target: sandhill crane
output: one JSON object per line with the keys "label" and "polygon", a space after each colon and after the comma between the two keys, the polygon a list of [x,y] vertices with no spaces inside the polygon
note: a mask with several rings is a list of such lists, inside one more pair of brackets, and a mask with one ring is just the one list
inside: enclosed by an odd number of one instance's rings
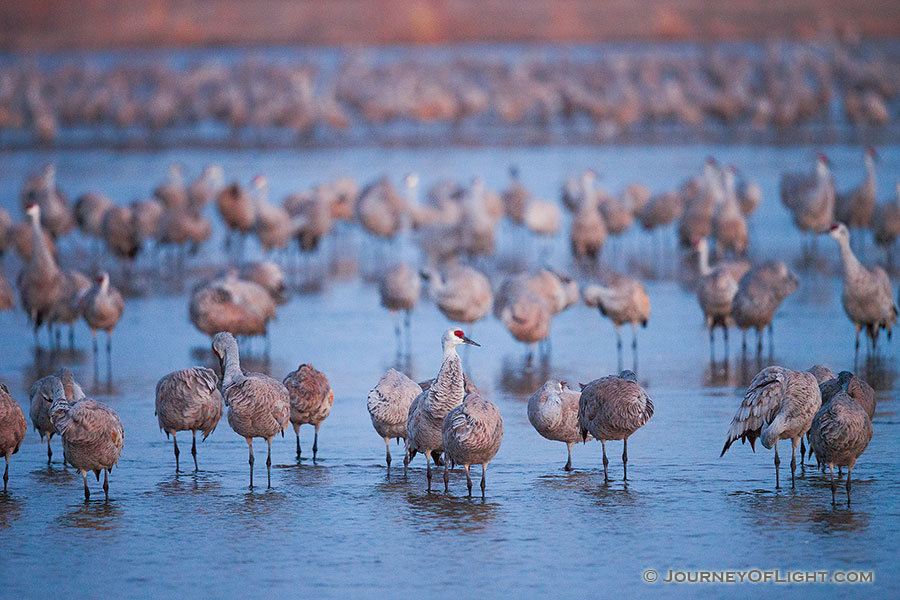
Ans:
{"label": "sandhill crane", "polygon": [[678,234],[681,245],[687,248],[693,247],[699,239],[707,237],[712,233],[713,219],[716,205],[722,202],[725,193],[721,179],[720,168],[714,159],[710,158],[705,162],[703,175],[699,178],[690,181],[683,187],[683,194],[687,198],[685,209],[680,218],[678,225]]}
{"label": "sandhill crane", "polygon": [[848,466],[848,473],[846,483],[847,502],[850,503],[851,481],[852,470],[857,460],[867,447],[873,435],[872,421],[864,409],[846,393],[846,383],[837,394],[817,411],[812,421],[809,433],[810,442],[818,460],[829,467],[831,480],[832,500],[835,504],[836,485],[834,478],[834,466]]}
{"label": "sandhill crane", "polygon": [[27,182],[21,196],[22,207],[27,209],[28,205],[35,203],[41,208],[40,217],[42,225],[55,240],[72,230],[75,225],[66,197],[56,188],[56,170],[53,164],[46,166],[39,175],[30,182]]}
{"label": "sandhill crane", "polygon": [[504,207],[504,212],[511,222],[520,225],[524,223],[527,206],[531,199],[531,195],[519,179],[519,168],[514,165],[509,168],[510,183],[508,188],[503,192],[502,196]]}
{"label": "sandhill crane", "polygon": [[[793,193],[797,196],[788,200],[793,212],[794,223],[800,230],[816,235],[829,227],[833,221],[835,194],[833,178],[830,171],[828,159],[824,155],[820,155],[816,165],[816,176],[814,186],[801,186]],[[783,195],[791,192],[783,191]]]}
{"label": "sandhill crane", "polygon": [[493,298],[489,281],[486,276],[472,267],[456,264],[447,268],[443,276],[438,272],[430,270],[423,271],[422,275],[428,283],[429,292],[443,314],[451,321],[455,322],[472,324],[484,318],[491,309]]}
{"label": "sandhill crane", "polygon": [[246,439],[249,448],[250,488],[253,488],[253,470],[254,460],[252,441],[255,436],[265,439],[268,445],[267,466],[268,487],[271,487],[271,441],[279,433],[283,433],[290,421],[291,406],[288,392],[284,385],[276,380],[263,374],[244,372],[241,368],[237,341],[231,333],[221,332],[215,335],[212,345],[213,351],[219,359],[222,373],[222,390],[225,404],[228,408],[228,421],[233,430]]}
{"label": "sandhill crane", "polygon": [[759,185],[754,182],[748,180],[742,176],[736,179],[736,194],[741,213],[746,217],[754,213],[761,201],[762,197],[762,191]]}
{"label": "sandhill crane", "polygon": [[35,343],[37,347],[37,333],[40,326],[46,321],[49,329],[49,321],[62,292],[64,278],[53,257],[49,247],[45,244],[40,222],[40,207],[32,203],[26,211],[31,222],[33,250],[31,258],[19,274],[17,282],[21,303],[33,325]]}
{"label": "sandhill crane", "polygon": [[679,219],[684,211],[684,200],[679,192],[669,191],[650,197],[643,207],[636,211],[635,216],[643,228],[648,231],[669,225]]}
{"label": "sandhill crane", "polygon": [[602,216],[599,211],[597,193],[594,186],[596,177],[593,171],[589,170],[582,175],[582,198],[577,210],[574,215],[570,236],[570,240],[573,254],[576,258],[587,257],[595,260],[599,254],[607,236],[607,229]]}
{"label": "sandhill crane", "polygon": [[333,192],[325,186],[319,186],[311,192],[293,194],[284,200],[283,205],[291,216],[293,233],[301,252],[313,252],[319,248],[320,241],[332,231],[335,218],[332,211],[331,203],[333,196]]}
{"label": "sandhill crane", "polygon": [[189,204],[191,208],[198,211],[201,209],[215,198],[224,185],[224,173],[222,167],[218,165],[210,165],[205,167],[200,177],[189,185],[187,191]]}
{"label": "sandhill crane", "polygon": [[255,207],[257,217],[255,229],[259,242],[265,252],[286,248],[294,232],[294,226],[289,213],[284,207],[272,204],[268,199],[268,181],[263,175],[256,175],[253,180],[253,184]]}
{"label": "sandhill crane", "polygon": [[835,378],[835,376],[831,369],[826,366],[817,364],[807,370],[815,376],[819,385],[821,391],[821,386],[824,382],[829,381]]}
{"label": "sandhill crane", "polygon": [[464,335],[464,331],[457,329],[448,329],[441,338],[443,352],[441,368],[433,384],[419,395],[411,406],[407,421],[406,452],[404,460],[404,472],[417,451],[425,455],[427,470],[428,490],[431,486],[431,463],[432,453],[438,455],[443,452],[442,431],[442,423],[446,415],[463,401],[464,391],[464,380],[461,363],[456,347],[462,344],[480,345]]}
{"label": "sandhill crane", "polygon": [[247,264],[241,267],[240,275],[243,280],[255,283],[268,291],[273,301],[279,305],[286,303],[288,299],[287,288],[283,271],[276,263],[269,261],[261,261]]}
{"label": "sandhill crane", "polygon": [[716,242],[716,247],[720,255],[730,250],[736,256],[743,256],[747,250],[748,238],[747,222],[741,210],[737,198],[735,184],[735,177],[736,169],[730,165],[724,172],[724,199],[715,212],[713,219],[713,232]]}
{"label": "sandhill crane", "polygon": [[450,462],[463,465],[466,472],[468,492],[471,496],[472,484],[469,469],[472,464],[482,464],[481,490],[484,497],[486,482],[486,471],[488,463],[493,459],[500,447],[503,435],[503,421],[497,406],[477,393],[466,395],[461,403],[450,411],[442,421],[442,443],[446,456],[444,462],[444,477],[445,491],[449,491],[449,476]]}
{"label": "sandhill crane", "polygon": [[275,304],[268,291],[256,283],[239,279],[235,272],[230,272],[225,276],[197,287],[192,294],[189,306],[189,315],[191,321],[199,331],[211,336],[221,331],[227,331],[235,335],[254,336],[267,336],[269,321],[275,318]]}
{"label": "sandhill crane", "polygon": [[83,477],[85,501],[89,499],[90,493],[87,483],[87,472],[93,471],[98,479],[100,471],[104,471],[103,488],[107,501],[109,497],[108,475],[111,469],[117,464],[124,445],[124,429],[118,414],[111,408],[90,398],[85,398],[73,404],[68,402],[62,382],[58,379],[53,382],[53,401],[50,408],[50,421],[62,438],[65,459],[79,471]]}
{"label": "sandhill crane", "polygon": [[107,248],[112,254],[121,259],[129,261],[133,261],[141,249],[142,240],[138,226],[135,213],[131,208],[122,206],[112,206],[104,212],[102,224],[102,235]]}
{"label": "sandhill crane", "polygon": [[408,340],[410,336],[410,316],[419,298],[421,290],[421,280],[418,272],[406,263],[398,263],[384,274],[379,285],[379,292],[382,306],[390,311],[395,320],[395,332],[397,340],[398,353],[402,346],[402,340],[400,319],[398,313],[402,310],[405,314],[405,325]]}
{"label": "sandhill crane", "polygon": [[524,226],[535,235],[545,237],[554,237],[560,230],[561,212],[557,203],[531,198],[524,209],[523,222]]}
{"label": "sandhill crane", "polygon": [[834,219],[845,224],[848,228],[860,230],[870,228],[877,203],[877,178],[875,170],[875,162],[878,156],[874,148],[870,146],[864,151],[864,159],[866,176],[863,182],[855,188],[844,193],[836,193],[835,198]]}
{"label": "sandhill crane", "polygon": [[876,406],[876,398],[874,389],[865,381],[858,376],[848,371],[841,371],[838,375],[820,383],[823,405],[838,393],[842,391],[846,393],[865,410],[870,419],[874,417]]}
{"label": "sandhill crane", "polygon": [[386,447],[386,462],[389,473],[391,463],[390,438],[405,439],[407,434],[406,426],[410,407],[415,399],[423,390],[418,384],[402,373],[392,368],[383,375],[375,387],[370,392],[367,399],[367,407],[373,426],[380,436],[384,439]]}
{"label": "sandhill crane", "polygon": [[403,225],[403,215],[405,211],[405,202],[387,177],[382,177],[364,188],[360,193],[356,207],[357,219],[366,231],[379,238],[391,239],[400,231]]}
{"label": "sandhill crane", "polygon": [[188,192],[184,180],[184,174],[182,166],[177,163],[172,163],[168,170],[166,181],[155,188],[152,195],[161,202],[166,208],[173,209],[182,209],[186,207],[188,203]]}
{"label": "sandhill crane", "polygon": [[[81,300],[91,287],[91,280],[81,272],[73,269],[63,272],[64,278],[61,293],[52,313],[51,320],[56,325],[69,324],[69,343],[70,347],[74,345],[74,324],[82,316],[81,305]],[[59,342],[60,330],[56,329],[57,346]]]}
{"label": "sandhill crane", "polygon": [[731,423],[726,440],[720,456],[724,455],[732,443],[740,439],[742,443],[749,441],[754,452],[756,439],[760,437],[764,448],[775,450],[776,489],[780,488],[779,473],[780,460],[777,449],[777,442],[782,439],[790,439],[792,443],[791,475],[794,488],[796,461],[796,451],[804,434],[809,430],[814,416],[822,404],[821,394],[815,375],[805,371],[795,371],[778,366],[770,366],[759,372],[750,383],[741,405]]}
{"label": "sandhill crane", "polygon": [[91,330],[93,339],[93,349],[95,356],[98,350],[97,341],[97,330],[102,330],[106,332],[107,343],[106,345],[107,355],[111,354],[111,333],[121,318],[124,311],[124,302],[120,293],[115,287],[111,286],[108,273],[102,272],[97,278],[94,286],[84,294],[80,304],[83,317]]}
{"label": "sandhill crane", "polygon": [[[486,191],[483,180],[479,177],[474,177],[468,191],[464,196],[462,207],[462,213],[458,227],[458,232],[461,249],[470,256],[491,255],[495,252],[496,230],[499,217],[492,208],[488,199],[491,195]],[[502,217],[502,204],[500,212]]]}
{"label": "sandhill crane", "polygon": [[896,188],[895,197],[892,201],[877,205],[873,222],[873,231],[875,242],[879,245],[887,248],[889,261],[893,258],[892,248],[900,234],[900,182],[898,182]]}
{"label": "sandhill crane", "polygon": [[850,235],[846,226],[841,222],[830,226],[829,235],[839,243],[843,271],[843,283],[842,302],[845,312],[856,327],[856,349],[858,353],[860,332],[864,327],[875,350],[880,330],[887,329],[889,339],[892,327],[897,323],[898,309],[894,300],[890,281],[886,272],[880,266],[869,270],[859,262],[850,246]]}
{"label": "sandhill crane", "polygon": [[768,326],[770,335],[770,349],[773,344],[773,330],[772,321],[775,311],[786,297],[794,293],[798,288],[799,283],[797,278],[784,263],[777,261],[768,261],[749,270],[740,280],[732,304],[732,315],[736,325],[742,330],[742,350],[746,350],[746,330],[752,328],[757,330],[757,353],[762,354],[762,333]]}
{"label": "sandhill crane", "polygon": [[[572,445],[582,440],[578,425],[578,413],[580,398],[580,393],[570,389],[565,381],[559,381],[550,379],[529,398],[527,410],[528,419],[537,432],[546,439],[567,443],[568,459],[564,467],[566,471],[572,471],[571,460]],[[593,437],[588,433],[588,439]]]}
{"label": "sandhill crane", "polygon": [[48,465],[52,458],[51,440],[56,431],[50,419],[50,408],[53,401],[54,383],[57,379],[62,382],[66,399],[71,405],[85,398],[85,393],[67,368],[60,368],[55,374],[41,378],[32,384],[29,392],[30,402],[29,414],[34,430],[38,432],[42,440],[46,437],[47,441],[47,447]]}
{"label": "sandhill crane", "polygon": [[612,321],[616,330],[617,344],[620,366],[622,359],[622,342],[620,328],[623,324],[631,324],[633,336],[632,347],[636,359],[637,345],[636,331],[638,324],[646,328],[650,315],[650,302],[649,297],[643,285],[635,279],[616,274],[607,285],[589,285],[584,288],[582,294],[586,305],[598,308],[601,314]]}
{"label": "sandhill crane", "polygon": [[526,283],[512,279],[503,284],[509,289],[501,289],[502,298],[498,298],[494,308],[496,315],[515,339],[526,344],[533,344],[542,342],[549,336],[552,313],[549,305],[545,299],[527,287]]}
{"label": "sandhill crane", "polygon": [[89,192],[77,198],[74,208],[74,216],[79,229],[86,235],[93,238],[101,238],[102,234],[102,227],[104,214],[113,204],[112,200],[108,197],[99,193]]}
{"label": "sandhill crane", "polygon": [[255,226],[257,217],[255,204],[250,194],[236,181],[219,191],[216,200],[218,210],[229,231],[226,240],[227,247],[233,250],[235,245],[233,239],[234,235],[239,235],[242,243],[246,236]]}
{"label": "sandhill crane", "polygon": [[284,378],[283,383],[288,390],[290,402],[290,419],[296,435],[296,442],[297,458],[301,457],[301,449],[299,432],[301,424],[312,424],[315,429],[315,434],[312,448],[314,461],[316,460],[318,431],[322,423],[328,416],[334,403],[334,393],[330,386],[327,376],[309,364],[302,364],[296,370],[291,372]]}
{"label": "sandhill crane", "polygon": [[17,453],[26,434],[27,426],[24,414],[18,403],[12,398],[6,385],[0,382],[0,452],[5,458],[5,468],[3,478],[3,491],[6,492],[7,488],[9,463],[11,455]]}
{"label": "sandhill crane", "polygon": [[582,387],[578,411],[578,426],[582,441],[587,441],[589,434],[600,441],[602,446],[604,471],[604,481],[608,483],[608,460],[605,450],[605,441],[623,440],[623,480],[627,480],[627,439],[636,431],[647,423],[654,414],[654,406],[652,400],[637,382],[635,374],[626,369],[617,376],[613,375],[597,379]]}
{"label": "sandhill crane", "polygon": [[201,367],[194,367],[168,373],[157,382],[155,394],[155,412],[161,430],[165,432],[167,438],[172,435],[176,466],[176,472],[180,471],[179,458],[180,453],[177,442],[177,431],[192,431],[192,446],[191,451],[195,465],[195,471],[198,470],[196,442],[196,431],[202,431],[202,442],[214,431],[223,413],[223,400],[218,378],[212,369]]}
{"label": "sandhill crane", "polygon": [[726,354],[728,349],[728,328],[731,323],[731,317],[733,301],[738,289],[738,282],[743,274],[725,266],[718,266],[714,269],[709,266],[708,255],[708,241],[704,238],[697,243],[700,279],[697,289],[698,301],[703,312],[709,332],[711,354],[714,347],[714,332],[716,327],[722,327]]}

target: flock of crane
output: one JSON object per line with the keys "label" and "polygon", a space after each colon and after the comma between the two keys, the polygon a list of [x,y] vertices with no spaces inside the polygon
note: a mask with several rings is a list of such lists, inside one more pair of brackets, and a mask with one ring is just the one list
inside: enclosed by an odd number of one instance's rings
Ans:
{"label": "flock of crane", "polygon": [[832,104],[841,106],[849,123],[860,126],[886,124],[892,120],[891,103],[900,92],[897,58],[875,44],[829,42],[771,43],[764,47],[691,51],[656,46],[648,52],[602,51],[536,53],[515,59],[483,47],[468,55],[431,60],[420,51],[339,55],[337,68],[301,59],[289,63],[259,55],[232,64],[204,59],[184,66],[88,60],[70,61],[52,68],[22,61],[0,67],[0,132],[27,129],[42,143],[54,143],[63,128],[92,127],[122,135],[142,127],[154,131],[213,122],[236,134],[249,129],[283,129],[307,136],[323,132],[337,133],[357,123],[369,136],[381,125],[397,122],[461,125],[473,119],[481,125],[534,126],[585,121],[606,139],[636,125],[679,124],[696,129],[708,123],[747,124],[757,131],[832,121]]}
{"label": "flock of crane", "polygon": [[[556,236],[563,220],[559,204],[534,198],[512,168],[510,186],[500,195],[486,189],[479,177],[467,188],[445,181],[432,185],[425,205],[417,197],[418,176],[407,175],[403,195],[384,177],[360,189],[345,177],[290,196],[280,206],[269,201],[265,176],[255,176],[249,190],[236,182],[226,186],[221,168],[209,167],[190,185],[177,165],[150,199],[119,206],[102,194],[86,193],[70,208],[50,166],[27,180],[21,196],[26,222],[15,225],[7,212],[0,211],[0,251],[12,245],[24,262],[17,281],[20,303],[37,331],[44,323],[50,331],[83,318],[93,333],[96,366],[96,331],[112,333],[126,306],[105,270],[93,282],[78,271],[59,268],[57,242],[77,225],[84,235],[101,240],[110,254],[122,260],[126,277],[144,247],[175,248],[179,259],[211,237],[212,225],[203,210],[213,200],[228,230],[226,243],[232,263],[239,265],[246,239],[254,234],[262,249],[281,259],[294,239],[300,252],[315,252],[337,221],[355,221],[376,240],[409,236],[420,246],[427,268],[403,260],[381,271],[381,303],[396,315],[397,344],[403,344],[399,312],[405,312],[407,327],[425,281],[438,307],[451,322],[473,324],[493,310],[514,338],[529,345],[548,341],[552,316],[582,299],[610,319],[616,328],[621,367],[621,325],[647,326],[651,300],[639,280],[614,272],[582,288],[566,274],[549,268],[510,275],[494,290],[488,277],[473,265],[495,253],[499,222],[506,217],[515,235]],[[798,279],[782,261],[749,264],[747,218],[761,201],[758,187],[710,158],[701,173],[673,191],[655,194],[635,183],[616,196],[598,189],[592,170],[564,182],[561,202],[573,214],[569,237],[575,265],[595,265],[609,235],[620,235],[636,221],[647,231],[676,223],[680,246],[697,253],[697,296],[710,333],[711,352],[714,328],[736,327],[757,330],[757,351],[780,303],[798,288]],[[279,380],[241,369],[237,337],[265,336],[278,304],[287,300],[284,273],[274,261],[240,265],[199,283],[191,293],[189,315],[196,328],[210,336],[221,373],[198,366],[164,376],[156,387],[156,412],[161,430],[172,436],[177,470],[180,466],[176,432],[190,430],[196,469],[196,433],[211,434],[227,406],[228,424],[249,443],[250,485],[253,481],[253,438],[267,440],[267,472],[271,464],[271,441],[292,423],[300,456],[300,425],[315,425],[314,459],[318,450],[317,435],[335,400],[326,376],[307,364]],[[424,454],[430,490],[432,463],[443,465],[446,488],[451,464],[464,466],[471,494],[470,465],[482,465],[482,494],[486,468],[500,447],[504,429],[499,410],[465,376],[456,346],[476,343],[455,326],[442,335],[443,358],[436,378],[419,384],[392,368],[376,385],[367,399],[373,426],[385,441],[390,469],[390,438],[405,438],[404,470],[417,453]],[[806,434],[820,464],[846,468],[848,502],[851,470],[872,436],[873,393],[857,376],[814,368],[813,374],[772,366],[755,376],[729,431],[724,451],[737,439],[775,448],[776,482],[779,486],[777,440],[790,438],[794,453]],[[836,193],[827,158],[820,155],[812,173],[782,175],[782,200],[801,232],[827,234],[838,242],[843,266],[843,305],[858,334],[865,329],[875,351],[881,329],[889,334],[898,317],[891,284],[884,269],[864,267],[852,249],[848,225],[860,236],[872,227],[875,241],[890,248],[900,233],[900,198],[878,204],[874,149],[865,150],[866,180],[848,193]],[[627,439],[653,416],[653,404],[631,370],[595,380],[575,392],[564,382],[549,380],[529,399],[528,418],[542,436],[568,444],[570,469],[572,444],[593,438],[601,441],[605,475],[608,471],[605,442],[623,440],[623,469],[627,459]],[[32,385],[30,416],[51,457],[50,437],[62,436],[65,459],[82,473],[88,498],[87,472],[104,473],[104,485],[124,446],[124,429],[114,410],[86,396],[65,368]],[[0,451],[8,463],[26,435],[25,415],[3,385],[0,395]],[[0,276],[0,310],[14,307],[10,285]]]}

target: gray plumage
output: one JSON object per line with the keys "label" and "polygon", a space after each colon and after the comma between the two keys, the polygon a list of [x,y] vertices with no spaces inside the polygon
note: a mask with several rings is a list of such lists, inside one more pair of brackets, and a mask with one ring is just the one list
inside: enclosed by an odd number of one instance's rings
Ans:
{"label": "gray plumage", "polygon": [[759,372],[751,382],[740,407],[732,420],[720,457],[736,440],[749,441],[755,452],[755,439],[760,438],[764,447],[775,450],[776,488],[780,487],[778,470],[780,462],[777,450],[777,441],[789,438],[792,442],[792,454],[791,467],[793,488],[796,463],[795,453],[802,437],[809,429],[814,415],[821,405],[821,393],[815,375],[806,371],[795,371],[778,366],[770,366]]}
{"label": "gray plumage", "polygon": [[404,461],[404,469],[418,451],[425,455],[429,488],[431,481],[431,454],[439,455],[443,451],[442,430],[443,419],[452,409],[461,404],[464,396],[464,380],[460,358],[455,348],[461,343],[473,343],[466,338],[461,330],[449,329],[442,337],[443,358],[438,376],[426,391],[421,392],[411,405],[407,421],[406,454]]}
{"label": "gray plumage", "polygon": [[192,323],[202,332],[212,336],[221,331],[226,331],[235,335],[258,336],[266,335],[268,322],[275,318],[276,306],[269,292],[256,283],[239,279],[236,273],[230,271],[225,275],[197,288],[193,291],[189,305],[189,316]]}
{"label": "gray plumage", "polygon": [[[571,471],[571,452],[573,444],[583,441],[578,422],[578,414],[581,394],[568,388],[566,383],[550,379],[529,398],[527,409],[527,413],[529,421],[538,433],[546,439],[563,442],[567,445],[568,453],[568,459],[564,469]],[[588,433],[588,439],[593,437]]]}
{"label": "gray plumage", "polygon": [[53,400],[50,410],[50,421],[62,438],[64,451],[67,461],[79,470],[83,477],[85,498],[89,498],[90,494],[87,484],[87,472],[93,471],[99,480],[100,470],[105,471],[103,488],[108,501],[108,473],[117,464],[124,446],[124,429],[118,414],[111,408],[90,398],[85,398],[73,404],[68,403],[62,382],[58,378],[53,381]]}
{"label": "gray plumage", "polygon": [[254,460],[252,448],[252,439],[258,437],[266,440],[268,447],[267,468],[268,484],[271,488],[271,441],[279,433],[283,433],[290,421],[290,402],[287,389],[281,382],[262,374],[241,371],[238,345],[233,335],[227,332],[219,332],[213,339],[212,347],[222,366],[222,388],[224,401],[228,409],[228,421],[233,430],[247,440],[250,454],[250,487],[253,487],[253,468]]}
{"label": "gray plumage", "polygon": [[381,280],[379,287],[380,298],[382,306],[393,312],[402,310],[408,312],[412,310],[419,298],[421,287],[421,280],[418,273],[406,263],[399,263],[388,271]]}
{"label": "gray plumage", "polygon": [[33,249],[30,259],[21,270],[17,281],[22,305],[33,325],[35,332],[46,321],[50,319],[62,292],[64,278],[46,241],[40,226],[40,208],[36,205],[31,205],[26,211],[31,223]]}
{"label": "gray plumage", "polygon": [[110,333],[121,318],[124,311],[124,303],[121,293],[114,287],[110,285],[109,275],[103,271],[96,282],[83,296],[80,304],[83,317],[94,334],[98,329]]}
{"label": "gray plumage", "polygon": [[218,378],[212,369],[201,367],[194,367],[173,372],[161,378],[156,385],[155,402],[155,412],[161,430],[172,436],[176,461],[176,473],[179,469],[179,453],[176,435],[178,431],[192,431],[192,453],[195,465],[197,471],[196,431],[202,432],[204,440],[214,431],[223,413],[223,399]]}
{"label": "gray plumage", "polygon": [[846,487],[848,505],[850,503],[851,475],[857,460],[867,447],[873,435],[873,428],[871,420],[864,409],[846,393],[846,383],[844,390],[840,391],[815,414],[810,429],[810,441],[817,458],[829,467],[831,476],[832,499],[834,504],[836,487],[834,479],[834,465],[848,467]]}
{"label": "gray plumage", "polygon": [[608,482],[608,461],[605,450],[605,441],[616,440],[623,440],[623,479],[627,479],[627,438],[647,423],[654,414],[654,406],[652,400],[637,383],[634,372],[626,370],[618,376],[613,375],[595,380],[582,387],[578,413],[579,432],[583,441],[587,440],[589,434],[601,441],[603,449],[604,478]]}
{"label": "gray plumage", "polygon": [[465,468],[469,493],[471,494],[472,484],[468,468],[473,464],[482,464],[481,494],[485,494],[487,464],[494,458],[500,447],[503,435],[503,422],[498,407],[478,394],[465,395],[463,402],[451,410],[442,420],[442,444],[446,454],[444,475],[445,491],[449,485],[449,466],[450,461]]}
{"label": "gray plumage", "polygon": [[493,298],[489,281],[485,275],[469,266],[461,265],[451,265],[446,271],[443,277],[435,272],[422,272],[429,282],[429,292],[434,299],[440,310],[450,321],[465,323],[473,323],[485,317],[491,309]]}
{"label": "gray plumage", "polygon": [[315,434],[313,446],[313,459],[316,460],[318,431],[322,423],[328,416],[334,403],[334,393],[330,386],[327,376],[309,364],[302,364],[294,371],[290,373],[284,378],[283,383],[288,391],[290,403],[290,420],[293,425],[297,441],[297,457],[301,452],[299,432],[301,424],[312,424],[315,428]]}
{"label": "gray plumage", "polygon": [[864,327],[871,341],[873,349],[876,346],[880,330],[885,329],[890,337],[892,327],[897,323],[898,309],[894,301],[891,285],[888,275],[881,267],[867,268],[860,263],[850,246],[850,235],[846,226],[841,223],[832,226],[828,234],[839,243],[843,270],[843,281],[842,302],[845,312],[856,327],[856,346],[859,347],[859,333]]}
{"label": "gray plumage", "polygon": [[6,491],[7,487],[9,462],[11,455],[17,453],[26,434],[27,425],[24,414],[20,406],[11,396],[5,384],[0,383],[0,452],[5,458],[5,468],[3,478],[3,490]]}
{"label": "gray plumage", "polygon": [[797,277],[782,261],[768,261],[749,270],[741,279],[732,303],[732,317],[744,335],[747,329],[756,329],[758,336],[758,352],[762,347],[761,332],[770,325],[776,309],[780,306],[784,299],[795,292],[799,284]]}
{"label": "gray plumage", "polygon": [[823,406],[839,393],[844,392],[864,409],[869,418],[874,418],[876,403],[875,391],[869,384],[856,375],[848,371],[841,371],[837,376],[820,383],[820,388]]}
{"label": "gray plumage", "polygon": [[58,379],[62,382],[66,399],[71,405],[85,398],[85,393],[67,368],[61,368],[53,375],[44,377],[34,382],[29,390],[30,404],[29,414],[34,430],[38,432],[42,440],[46,437],[47,445],[48,463],[52,457],[50,441],[56,430],[50,419],[50,408],[53,402],[54,382]]}
{"label": "gray plumage", "polygon": [[400,439],[405,439],[407,434],[406,425],[412,403],[423,390],[418,384],[402,373],[392,368],[383,375],[375,387],[370,392],[367,399],[367,407],[373,426],[379,435],[384,439],[386,447],[386,463],[390,469],[391,458],[389,442],[391,438]]}

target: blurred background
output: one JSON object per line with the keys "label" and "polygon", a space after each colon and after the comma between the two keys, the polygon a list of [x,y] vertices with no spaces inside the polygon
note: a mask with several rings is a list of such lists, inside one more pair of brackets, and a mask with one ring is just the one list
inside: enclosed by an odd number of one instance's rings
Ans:
{"label": "blurred background", "polygon": [[87,2],[3,2],[0,11],[0,148],[115,146],[172,147],[183,145],[284,146],[485,144],[714,141],[733,142],[879,143],[897,132],[892,124],[897,113],[900,1],[878,0],[863,3],[799,0],[782,2],[612,1],[525,2],[452,0],[274,1],[261,5],[233,0],[145,2],[96,0]]}

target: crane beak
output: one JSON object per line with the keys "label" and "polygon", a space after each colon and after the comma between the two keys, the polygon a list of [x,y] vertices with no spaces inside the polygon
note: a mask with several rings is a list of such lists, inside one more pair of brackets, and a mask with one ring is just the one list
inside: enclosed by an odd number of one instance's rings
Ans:
{"label": "crane beak", "polygon": [[467,344],[473,345],[478,347],[482,346],[480,344],[469,338],[467,336],[463,336],[463,342]]}

